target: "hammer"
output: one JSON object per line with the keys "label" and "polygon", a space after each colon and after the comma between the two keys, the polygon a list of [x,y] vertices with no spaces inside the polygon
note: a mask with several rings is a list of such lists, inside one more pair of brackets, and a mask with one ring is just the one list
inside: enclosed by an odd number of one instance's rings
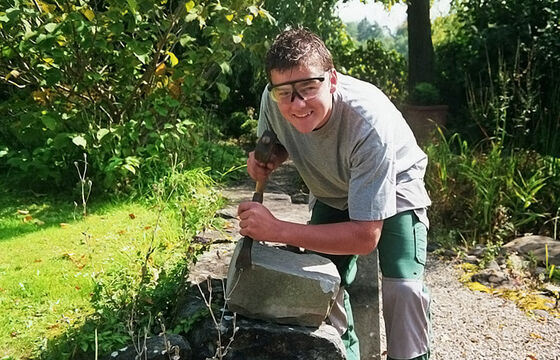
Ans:
{"label": "hammer", "polygon": [[[276,136],[271,130],[265,130],[257,142],[254,153],[255,159],[260,162],[267,163],[270,161],[276,141]],[[251,251],[253,243],[253,239],[246,235],[242,240],[243,241],[242,246],[236,261],[236,268],[243,270],[250,267],[252,262],[251,255]],[[263,194],[265,186],[265,182],[257,181],[255,191],[253,195],[252,201],[262,203],[263,201]]]}

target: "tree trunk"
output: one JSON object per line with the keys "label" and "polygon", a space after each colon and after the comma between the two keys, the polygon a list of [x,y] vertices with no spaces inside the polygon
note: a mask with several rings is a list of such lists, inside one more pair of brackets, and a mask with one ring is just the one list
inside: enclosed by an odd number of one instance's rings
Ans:
{"label": "tree trunk", "polygon": [[434,54],[431,36],[430,7],[430,0],[409,0],[407,12],[408,24],[408,37],[409,65],[408,84],[409,90],[412,90],[417,83],[422,82],[434,82]]}

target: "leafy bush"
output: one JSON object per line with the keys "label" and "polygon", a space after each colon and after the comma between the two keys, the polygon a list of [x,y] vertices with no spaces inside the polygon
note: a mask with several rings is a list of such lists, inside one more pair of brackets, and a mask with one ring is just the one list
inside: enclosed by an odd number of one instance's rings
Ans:
{"label": "leafy bush", "polygon": [[[452,126],[477,141],[486,136],[494,127],[495,118],[474,119],[464,116],[467,105],[466,91],[474,82],[484,98],[488,92],[500,92],[508,97],[506,118],[507,146],[519,146],[554,155],[560,154],[560,143],[554,135],[559,127],[560,101],[559,77],[560,59],[560,43],[556,40],[559,29],[560,10],[556,0],[531,1],[527,0],[510,0],[499,2],[479,0],[461,0],[454,3],[455,14],[451,16],[448,22],[440,22],[441,29],[447,36],[436,44],[436,52],[441,75],[440,88],[445,88],[444,100],[451,105],[457,120]],[[507,95],[502,89],[508,89]]]}
{"label": "leafy bush", "polygon": [[[452,64],[457,65],[467,73],[464,84],[465,102],[462,107],[463,113],[468,115],[468,123],[478,131],[478,136],[468,140],[457,134],[446,139],[441,133],[443,141],[426,149],[431,160],[427,173],[426,181],[433,198],[432,215],[435,223],[440,224],[443,231],[441,238],[451,243],[461,240],[469,244],[507,242],[515,235],[533,233],[553,235],[555,231],[553,226],[560,204],[556,189],[560,180],[558,158],[547,154],[557,148],[558,143],[554,135],[558,122],[558,104],[550,101],[559,95],[557,90],[545,94],[541,93],[546,85],[542,77],[547,70],[539,64],[538,50],[527,51],[527,46],[518,39],[524,39],[524,32],[519,34],[513,58],[507,58],[506,50],[500,49],[501,43],[481,54],[472,39],[479,37],[478,32],[470,33],[466,27],[469,22],[486,16],[483,11],[472,13],[473,9],[468,7],[478,1],[461,1],[466,7],[460,8],[452,23],[456,25],[456,37],[445,48],[454,60]],[[508,1],[505,8],[511,10],[511,6],[523,1]],[[493,7],[489,12],[493,16],[502,11]],[[484,30],[487,35],[494,32],[494,25]],[[502,6],[479,3],[482,8]],[[476,71],[471,68],[477,61],[484,61],[484,66],[479,62]],[[511,25],[501,24],[502,30],[512,29]],[[494,18],[500,25],[503,18]],[[449,234],[453,234],[454,239],[449,241]],[[489,38],[498,43],[498,38]],[[538,39],[530,46],[536,46]]]}
{"label": "leafy bush", "polygon": [[33,184],[65,186],[73,182],[73,162],[86,152],[91,165],[91,173],[97,186],[111,191],[126,190],[146,167],[161,168],[161,175],[169,169],[168,154],[176,153],[188,163],[193,160],[197,143],[206,131],[201,122],[211,109],[228,97],[230,91],[223,78],[231,71],[230,62],[236,51],[244,46],[243,34],[259,17],[269,21],[269,15],[251,1],[213,1],[196,5],[193,1],[174,3],[140,0],[123,2],[76,2],[57,3],[17,2],[5,5],[0,13],[0,35],[4,38],[0,51],[0,76],[10,87],[2,89],[0,128],[0,167],[10,171],[13,178]]}
{"label": "leafy bush", "polygon": [[430,211],[430,217],[437,234],[438,241],[452,246],[462,241],[466,245],[482,244],[500,242],[506,243],[517,235],[528,233],[554,235],[554,225],[552,220],[560,208],[560,200],[555,190],[560,182],[560,173],[558,169],[558,160],[548,156],[542,156],[535,152],[522,150],[506,151],[500,141],[492,141],[471,146],[456,134],[446,140],[441,132],[442,139],[439,144],[432,144],[427,147],[426,151],[430,160],[426,175],[426,183],[433,202]]}
{"label": "leafy bush", "polygon": [[432,84],[424,82],[419,82],[421,83],[416,84],[414,88],[410,93],[408,97],[408,103],[415,105],[438,105],[442,103],[440,94],[439,89]]}
{"label": "leafy bush", "polygon": [[381,43],[375,40],[368,40],[365,47],[358,47],[341,55],[338,60],[341,66],[341,71],[365,81],[372,83],[381,89],[388,96],[394,101],[398,102],[404,98],[404,90],[406,87],[406,64],[403,56],[393,50],[386,50]]}

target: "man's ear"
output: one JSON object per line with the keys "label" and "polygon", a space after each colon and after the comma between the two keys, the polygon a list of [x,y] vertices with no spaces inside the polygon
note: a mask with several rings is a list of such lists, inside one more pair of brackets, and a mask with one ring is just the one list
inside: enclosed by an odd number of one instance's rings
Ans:
{"label": "man's ear", "polygon": [[335,92],[337,87],[338,80],[337,75],[337,73],[335,69],[332,69],[330,72],[330,92],[331,94]]}

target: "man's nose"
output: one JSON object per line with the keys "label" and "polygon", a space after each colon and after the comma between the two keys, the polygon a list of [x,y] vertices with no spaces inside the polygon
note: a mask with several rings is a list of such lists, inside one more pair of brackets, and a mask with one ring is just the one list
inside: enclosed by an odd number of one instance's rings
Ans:
{"label": "man's nose", "polygon": [[294,102],[295,98],[297,97],[303,101],[305,100],[297,91],[295,88],[293,89],[292,90],[292,94],[291,101],[289,102]]}

